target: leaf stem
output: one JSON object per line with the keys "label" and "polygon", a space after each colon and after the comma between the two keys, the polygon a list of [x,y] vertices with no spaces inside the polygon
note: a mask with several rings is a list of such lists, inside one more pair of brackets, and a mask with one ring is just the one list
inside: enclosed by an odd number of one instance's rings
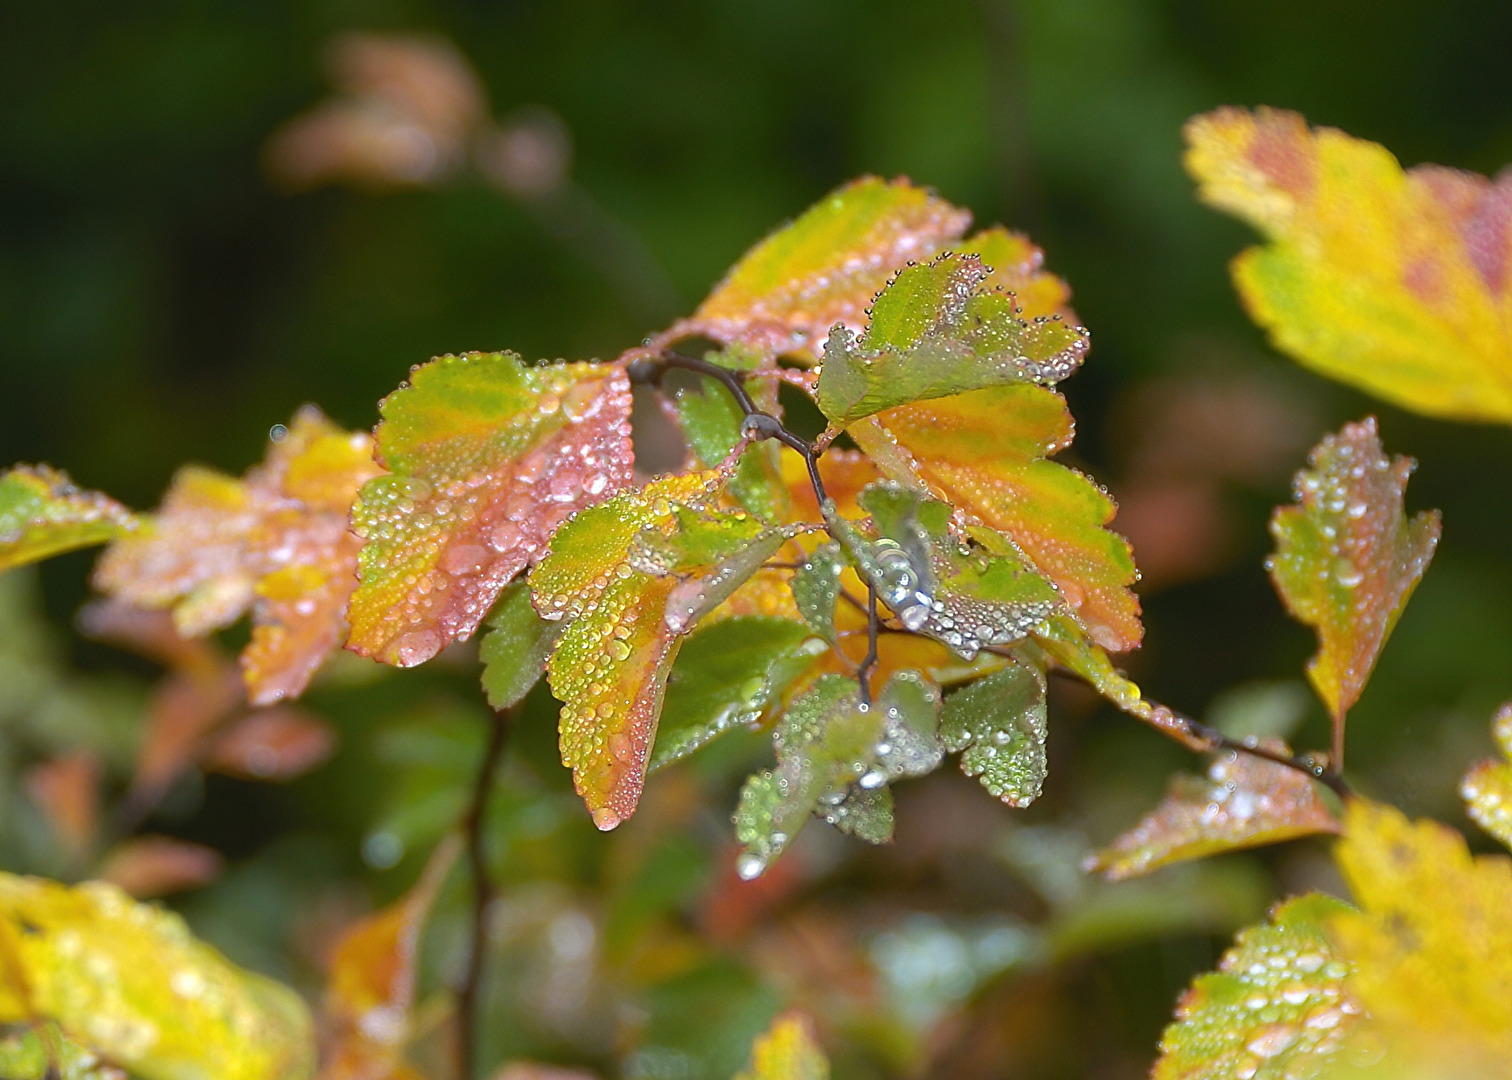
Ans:
{"label": "leaf stem", "polygon": [[867,613],[868,650],[863,658],[858,670],[858,677],[860,684],[860,697],[863,704],[869,705],[872,699],[870,682],[871,676],[878,663],[878,636],[879,620],[875,587],[868,582]]}

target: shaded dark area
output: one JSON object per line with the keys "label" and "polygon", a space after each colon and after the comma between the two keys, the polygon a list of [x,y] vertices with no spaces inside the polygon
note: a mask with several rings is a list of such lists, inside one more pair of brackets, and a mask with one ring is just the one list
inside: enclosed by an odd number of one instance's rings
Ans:
{"label": "shaded dark area", "polygon": [[[1235,687],[1300,681],[1313,636],[1285,618],[1263,570],[1267,518],[1318,435],[1373,412],[1388,450],[1418,458],[1408,509],[1442,508],[1444,543],[1350,721],[1350,774],[1360,790],[1459,825],[1456,779],[1487,747],[1491,709],[1512,694],[1511,430],[1425,420],[1311,375],[1270,349],[1239,307],[1225,266],[1253,234],[1198,204],[1180,163],[1182,122],[1219,104],[1272,104],[1386,145],[1408,166],[1426,160],[1493,174],[1512,159],[1512,7],[1487,0],[1347,5],[1132,0],[665,3],[292,0],[128,5],[62,0],[0,12],[0,462],[47,461],[139,508],[153,506],[179,463],[198,461],[238,474],[260,457],[268,430],[313,400],[345,427],[367,427],[410,367],[444,351],[511,348],[529,357],[611,357],[691,308],[748,245],[849,177],[906,174],[976,214],[1029,232],[1067,282],[1094,343],[1088,364],[1065,388],[1079,427],[1071,455],[1121,498],[1146,572],[1146,646],[1126,664],[1152,695],[1200,718]],[[1050,789],[1031,811],[1008,811],[951,769],[900,788],[897,843],[874,851],[818,825],[757,889],[735,881],[729,816],[740,779],[771,759],[767,736],[741,733],[650,779],[644,809],[613,835],[595,832],[557,759],[551,700],[540,690],[525,704],[495,795],[488,849],[500,885],[480,1038],[484,1061],[530,1056],[628,1077],[730,1077],[775,1009],[791,1003],[815,1012],[838,1077],[1134,1077],[1144,1075],[1177,993],[1275,896],[1332,882],[1322,843],[1305,841],[1113,887],[1081,876],[1079,857],[1132,823],[1191,757],[1071,686],[1051,698]],[[318,991],[323,946],[343,920],[404,889],[464,805],[489,722],[465,647],[420,671],[393,673],[345,656],[306,700],[341,736],[331,760],[284,786],[213,776],[173,788],[146,824],[226,854],[226,875],[179,903],[196,929],[241,962]],[[404,190],[281,190],[263,164],[269,135],[327,93],[320,58],[331,36],[351,29],[447,37],[474,64],[500,122],[546,115],[570,136],[571,199],[507,198],[475,177]],[[0,762],[5,800],[22,806],[18,777],[31,760],[85,744],[127,775],[148,690],[142,664],[65,632],[87,590],[88,557],[73,555],[0,581],[0,711],[19,735]],[[5,868],[70,876],[34,808],[0,827]],[[432,981],[449,978],[471,898],[456,874],[433,929]],[[1325,716],[1313,702],[1293,741],[1326,746]]]}

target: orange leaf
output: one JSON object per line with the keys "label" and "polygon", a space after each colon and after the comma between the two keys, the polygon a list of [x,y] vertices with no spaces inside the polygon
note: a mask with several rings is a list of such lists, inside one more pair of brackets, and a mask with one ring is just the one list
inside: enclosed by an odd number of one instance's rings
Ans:
{"label": "orange leaf", "polygon": [[334,729],[319,718],[303,710],[284,706],[251,713],[234,724],[209,746],[201,760],[205,768],[250,780],[290,780],[314,768],[326,760],[335,748],[336,736]]}
{"label": "orange leaf", "polygon": [[163,896],[203,886],[216,879],[224,868],[224,861],[218,852],[205,846],[161,836],[138,836],[123,842],[106,856],[99,876],[139,899]]}
{"label": "orange leaf", "polygon": [[385,398],[376,436],[381,457],[393,474],[369,482],[353,510],[353,526],[366,540],[359,559],[361,581],[351,601],[349,649],[402,667],[428,660],[449,642],[472,636],[506,583],[543,553],[550,535],[572,512],[599,502],[632,483],[633,459],[629,422],[631,396],[627,378],[619,366],[582,363],[528,367],[512,352],[441,357],[416,369],[409,384]]}
{"label": "orange leaf", "polygon": [[70,852],[77,855],[88,846],[98,826],[101,771],[99,759],[91,752],[82,750],[73,752],[34,766],[27,771],[25,782],[28,793],[46,815],[58,836]]}

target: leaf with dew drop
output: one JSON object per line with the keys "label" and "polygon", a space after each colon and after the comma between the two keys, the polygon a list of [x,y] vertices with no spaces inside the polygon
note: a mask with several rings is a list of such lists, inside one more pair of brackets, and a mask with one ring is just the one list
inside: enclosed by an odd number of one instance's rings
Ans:
{"label": "leaf with dew drop", "polygon": [[846,565],[840,546],[833,542],[826,542],[814,549],[790,579],[790,586],[797,610],[807,624],[826,641],[833,645],[836,641],[835,613],[842,586],[842,573]]}
{"label": "leaf with dew drop", "polygon": [[100,493],[77,488],[66,474],[45,465],[16,465],[0,475],[0,572],[69,551],[112,541],[135,532],[141,521],[121,504]]}
{"label": "leaf with dew drop", "polygon": [[414,370],[410,382],[384,399],[376,435],[379,456],[392,473],[367,483],[352,511],[352,526],[365,540],[359,559],[359,582],[351,602],[349,649],[402,667],[422,663],[452,641],[471,637],[508,581],[543,555],[552,532],[575,511],[598,503],[631,484],[633,460],[629,423],[631,396],[624,370],[614,365],[578,363],[528,367],[513,353],[469,353],[439,358]]}
{"label": "leaf with dew drop", "polygon": [[1005,666],[946,697],[940,723],[940,737],[951,752],[963,751],[960,766],[965,775],[977,777],[990,793],[1012,807],[1026,807],[1040,795],[1047,770],[1045,744],[1047,733],[1045,670],[1027,658],[1010,659]]}
{"label": "leaf with dew drop", "polygon": [[1506,702],[1498,709],[1493,720],[1493,733],[1502,756],[1502,761],[1486,760],[1473,767],[1461,781],[1460,792],[1470,817],[1487,832],[1508,847],[1512,847],[1512,702]]}

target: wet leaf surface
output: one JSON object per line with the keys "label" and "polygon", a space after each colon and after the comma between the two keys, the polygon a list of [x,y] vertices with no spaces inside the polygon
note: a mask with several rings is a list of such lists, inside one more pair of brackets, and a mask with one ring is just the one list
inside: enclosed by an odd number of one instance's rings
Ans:
{"label": "wet leaf surface", "polygon": [[0,475],[0,572],[71,550],[112,541],[136,531],[141,523],[135,515],[107,495],[77,488],[67,474],[44,465],[17,465]]}
{"label": "wet leaf surface", "polygon": [[1045,745],[1047,733],[1045,672],[1031,661],[1009,660],[1002,669],[976,681],[946,697],[940,723],[940,735],[948,750],[962,753],[960,765],[965,775],[977,777],[985,789],[1011,807],[1026,807],[1040,796],[1047,769]]}

